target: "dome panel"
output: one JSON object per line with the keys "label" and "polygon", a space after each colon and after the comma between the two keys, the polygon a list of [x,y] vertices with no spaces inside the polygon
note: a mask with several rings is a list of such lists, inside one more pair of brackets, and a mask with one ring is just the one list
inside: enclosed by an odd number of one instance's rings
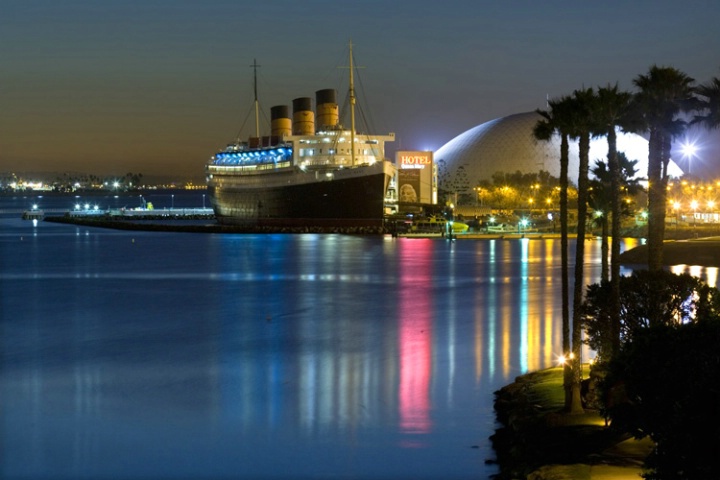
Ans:
{"label": "dome panel", "polygon": [[[533,130],[538,121],[544,119],[541,115],[533,111],[495,119],[475,127],[455,137],[434,153],[436,163],[444,159],[451,177],[463,165],[471,183],[491,179],[496,172],[513,173],[536,173],[543,169],[555,177],[560,177],[560,137],[556,134],[548,141],[537,141],[533,135]],[[629,159],[637,161],[638,177],[647,177],[648,142],[640,135],[618,132],[618,151],[625,152]],[[579,168],[578,142],[571,140],[569,146],[569,180],[576,185]],[[607,141],[603,138],[591,140],[590,159],[591,169],[597,159],[604,159],[607,155]],[[669,167],[669,175],[677,177],[682,176],[682,170],[672,161]]]}

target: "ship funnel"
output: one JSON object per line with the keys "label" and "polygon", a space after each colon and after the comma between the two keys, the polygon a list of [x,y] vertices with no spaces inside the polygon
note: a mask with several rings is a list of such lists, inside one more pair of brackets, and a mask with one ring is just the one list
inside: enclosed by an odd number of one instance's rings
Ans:
{"label": "ship funnel", "polygon": [[289,108],[285,105],[280,105],[271,107],[271,136],[279,138],[286,136],[290,136],[292,133],[292,121],[289,114]]}
{"label": "ship funnel", "polygon": [[336,97],[337,97],[336,90],[332,89],[325,89],[316,91],[316,104],[317,126],[319,130],[330,129],[337,127],[339,119],[339,113]]}
{"label": "ship funnel", "polygon": [[310,135],[314,134],[314,113],[311,105],[312,99],[308,97],[293,99],[293,114],[292,131],[293,135]]}

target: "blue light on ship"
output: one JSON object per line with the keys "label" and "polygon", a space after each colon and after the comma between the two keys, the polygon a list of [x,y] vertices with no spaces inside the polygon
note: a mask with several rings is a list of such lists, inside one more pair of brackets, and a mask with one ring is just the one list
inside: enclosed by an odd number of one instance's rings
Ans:
{"label": "blue light on ship", "polygon": [[228,165],[232,166],[261,164],[268,163],[276,163],[290,160],[292,157],[292,148],[281,147],[265,150],[248,151],[242,152],[234,151],[229,149],[225,151],[217,153],[213,158],[213,164],[220,165]]}

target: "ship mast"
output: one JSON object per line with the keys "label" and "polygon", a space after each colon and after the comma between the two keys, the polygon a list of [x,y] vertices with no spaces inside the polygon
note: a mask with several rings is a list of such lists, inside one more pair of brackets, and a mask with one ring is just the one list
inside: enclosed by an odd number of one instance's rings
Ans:
{"label": "ship mast", "polygon": [[259,128],[259,104],[257,90],[257,69],[259,66],[255,58],[252,66],[254,70],[254,102],[255,124],[255,135],[258,139],[260,137]]}
{"label": "ship mast", "polygon": [[350,102],[351,124],[351,165],[355,167],[355,105],[356,101],[354,89],[353,64],[352,45],[352,41],[349,42],[349,68],[350,72],[349,77],[349,92]]}

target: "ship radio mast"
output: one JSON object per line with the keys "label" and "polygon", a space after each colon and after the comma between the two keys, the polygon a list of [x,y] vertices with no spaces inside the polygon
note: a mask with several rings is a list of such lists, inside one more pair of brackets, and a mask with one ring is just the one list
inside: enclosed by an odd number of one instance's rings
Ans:
{"label": "ship radio mast", "polygon": [[355,167],[355,105],[356,101],[354,89],[353,65],[352,44],[351,40],[349,43],[349,92],[350,102],[351,124],[351,165]]}
{"label": "ship radio mast", "polygon": [[257,69],[259,66],[255,58],[252,66],[254,70],[254,102],[255,124],[255,135],[258,139],[260,137],[259,126],[259,104],[257,90]]}

